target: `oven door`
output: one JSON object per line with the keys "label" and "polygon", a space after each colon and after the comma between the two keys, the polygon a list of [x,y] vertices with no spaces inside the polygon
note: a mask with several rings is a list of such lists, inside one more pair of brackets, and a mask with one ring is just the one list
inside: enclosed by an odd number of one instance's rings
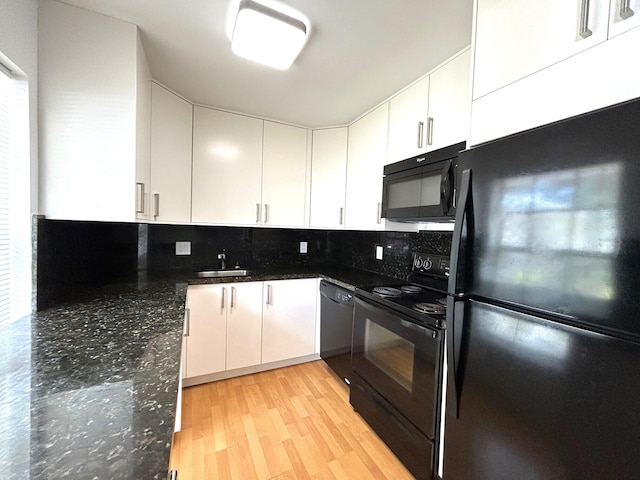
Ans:
{"label": "oven door", "polygon": [[395,173],[387,174],[383,180],[382,217],[397,220],[411,220],[429,218],[452,217],[456,213],[453,205],[454,197],[454,186],[455,182],[454,167],[452,160],[443,161]]}
{"label": "oven door", "polygon": [[357,374],[432,441],[435,437],[441,379],[443,331],[420,326],[407,320],[404,316],[382,306],[374,305],[367,301],[356,297],[355,301],[352,352],[352,369]]}

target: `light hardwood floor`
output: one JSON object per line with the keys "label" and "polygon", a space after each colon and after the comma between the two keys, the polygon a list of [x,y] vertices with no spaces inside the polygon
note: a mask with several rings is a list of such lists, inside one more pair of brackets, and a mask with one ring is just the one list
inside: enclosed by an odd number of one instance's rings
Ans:
{"label": "light hardwood floor", "polygon": [[175,434],[169,468],[178,470],[178,480],[239,479],[329,479],[413,479],[411,475],[348,403],[348,388],[332,373],[322,360],[188,388],[183,393],[182,431]]}

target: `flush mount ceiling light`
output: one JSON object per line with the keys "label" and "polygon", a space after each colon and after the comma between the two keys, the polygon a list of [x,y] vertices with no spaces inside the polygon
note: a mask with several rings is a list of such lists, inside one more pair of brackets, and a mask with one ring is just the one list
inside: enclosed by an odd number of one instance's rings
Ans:
{"label": "flush mount ceiling light", "polygon": [[288,69],[301,51],[306,41],[307,33],[307,26],[302,19],[296,18],[275,9],[252,0],[241,0],[235,22],[232,38],[232,51],[239,56],[277,69],[284,70]]}

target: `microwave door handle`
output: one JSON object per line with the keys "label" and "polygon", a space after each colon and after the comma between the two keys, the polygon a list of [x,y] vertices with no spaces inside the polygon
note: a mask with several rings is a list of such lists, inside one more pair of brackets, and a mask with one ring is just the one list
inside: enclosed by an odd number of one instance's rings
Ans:
{"label": "microwave door handle", "polygon": [[441,174],[440,191],[440,202],[442,211],[444,215],[448,214],[451,207],[451,203],[452,179],[452,170],[453,162],[450,160],[446,161]]}

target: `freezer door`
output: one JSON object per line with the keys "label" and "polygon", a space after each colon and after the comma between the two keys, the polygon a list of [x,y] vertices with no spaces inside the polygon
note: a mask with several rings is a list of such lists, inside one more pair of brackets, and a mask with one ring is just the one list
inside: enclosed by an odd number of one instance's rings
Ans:
{"label": "freezer door", "polygon": [[[640,297],[636,294],[640,288],[640,219],[640,136],[638,132],[639,100],[501,139],[461,153],[459,160],[459,170],[472,169],[470,197],[467,201],[467,223],[473,221],[463,255],[457,258],[470,260],[462,287],[459,279],[457,288],[466,294],[506,302],[555,314],[567,321],[605,332],[635,335],[640,339]],[[460,271],[452,254],[451,272]]]}
{"label": "freezer door", "polygon": [[453,388],[448,388],[445,422],[443,479],[448,480],[547,479],[564,480],[640,478],[640,384],[637,379],[640,365],[640,345],[471,300],[465,302],[465,319],[455,319],[459,338],[447,344],[456,346],[459,400],[456,410],[448,401]]}

